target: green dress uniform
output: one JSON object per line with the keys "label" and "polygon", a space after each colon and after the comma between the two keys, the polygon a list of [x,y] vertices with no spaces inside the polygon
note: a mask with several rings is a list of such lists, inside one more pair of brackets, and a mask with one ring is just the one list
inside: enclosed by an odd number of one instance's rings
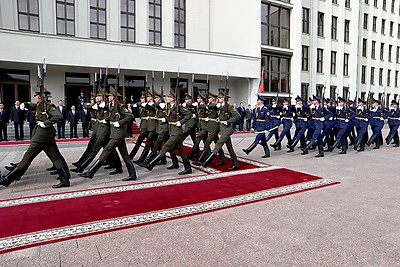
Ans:
{"label": "green dress uniform", "polygon": [[208,114],[206,108],[207,105],[204,103],[201,104],[197,103],[196,108],[196,112],[198,119],[198,128],[201,130],[195,139],[194,144],[188,156],[189,160],[190,159],[194,157],[199,156],[199,154],[200,148],[199,150],[200,143],[202,140],[204,144],[205,143],[207,139],[208,135]]}
{"label": "green dress uniform", "polygon": [[124,125],[132,121],[134,118],[133,114],[128,111],[124,105],[120,104],[108,103],[108,116],[105,120],[110,123],[111,127],[110,132],[110,139],[108,143],[103,150],[99,158],[90,169],[86,172],[79,175],[82,177],[89,178],[93,178],[94,174],[98,171],[110,154],[117,148],[122,158],[126,164],[128,170],[129,176],[123,179],[123,181],[133,180],[137,179],[135,170],[128,153],[126,145],[125,138],[127,135]]}
{"label": "green dress uniform", "polygon": [[[148,128],[148,121],[147,116],[148,118],[148,111],[144,108],[148,104],[144,102],[139,102],[134,104],[133,103],[133,107],[138,107],[139,109],[139,114],[141,119],[140,124],[140,128],[141,132],[136,142],[134,147],[129,154],[129,155],[132,160],[135,156],[144,140],[148,137],[149,133]],[[145,97],[142,94],[142,98]]]}
{"label": "green dress uniform", "polygon": [[[191,166],[183,147],[182,140],[183,132],[181,126],[185,123],[190,119],[192,115],[186,111],[180,106],[176,103],[171,104],[167,103],[165,107],[165,117],[168,124],[168,130],[170,137],[166,143],[165,143],[160,152],[155,158],[148,163],[144,163],[144,167],[150,170],[156,165],[167,152],[171,154],[174,153],[174,150],[177,149],[181,156],[185,169],[184,171],[177,173],[180,175],[192,173]],[[171,94],[167,97],[174,98]]]}
{"label": "green dress uniform", "polygon": [[191,118],[189,120],[186,124],[187,128],[183,131],[183,137],[182,141],[183,141],[190,135],[191,138],[193,143],[195,143],[196,138],[197,118],[197,103],[193,103],[189,104],[183,103],[182,107],[183,107],[185,113],[192,114]]}
{"label": "green dress uniform", "polygon": [[[10,172],[7,175],[0,179],[0,184],[7,187],[14,181],[20,179],[22,175],[26,172],[34,158],[43,150],[55,166],[60,178],[60,183],[52,186],[53,188],[68,187],[70,186],[69,178],[65,169],[64,170],[65,161],[58,148],[55,139],[56,131],[53,124],[62,119],[62,116],[53,103],[47,103],[44,105],[41,103],[24,103],[25,107],[32,110],[36,110],[36,121],[37,123],[32,133],[31,143],[19,164]],[[38,91],[36,94],[40,94]]]}

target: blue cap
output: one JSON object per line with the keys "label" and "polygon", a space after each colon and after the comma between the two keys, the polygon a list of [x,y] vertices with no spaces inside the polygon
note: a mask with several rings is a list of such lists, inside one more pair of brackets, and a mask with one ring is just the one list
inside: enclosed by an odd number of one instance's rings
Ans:
{"label": "blue cap", "polygon": [[304,101],[304,99],[302,97],[298,96],[294,99],[297,101]]}
{"label": "blue cap", "polygon": [[345,99],[341,97],[338,97],[338,101],[343,102],[345,102]]}
{"label": "blue cap", "polygon": [[312,100],[316,100],[320,102],[321,100],[321,98],[317,96],[313,95],[313,96]]}
{"label": "blue cap", "polygon": [[398,102],[397,102],[394,100],[392,100],[391,103],[391,105],[399,105]]}
{"label": "blue cap", "polygon": [[264,102],[268,100],[262,96],[263,95],[258,94],[258,100],[260,100]]}
{"label": "blue cap", "polygon": [[354,103],[354,101],[353,100],[349,100],[349,105],[355,104]]}
{"label": "blue cap", "polygon": [[277,97],[272,97],[272,101],[277,101]]}
{"label": "blue cap", "polygon": [[376,103],[381,104],[381,101],[377,99],[374,99],[373,97],[372,102]]}
{"label": "blue cap", "polygon": [[310,96],[308,101],[312,101],[313,100]]}
{"label": "blue cap", "polygon": [[360,98],[358,98],[358,102],[363,102],[361,103],[366,104],[366,101]]}
{"label": "blue cap", "polygon": [[289,102],[288,98],[284,98],[283,101],[284,102]]}

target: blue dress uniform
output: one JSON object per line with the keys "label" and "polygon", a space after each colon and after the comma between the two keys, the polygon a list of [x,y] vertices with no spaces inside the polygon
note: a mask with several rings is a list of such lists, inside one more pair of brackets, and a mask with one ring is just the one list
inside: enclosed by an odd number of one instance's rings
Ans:
{"label": "blue dress uniform", "polygon": [[291,137],[290,130],[293,124],[293,115],[292,110],[293,106],[289,106],[289,100],[286,98],[284,98],[284,103],[288,103],[287,104],[279,106],[279,107],[281,111],[281,122],[283,126],[283,129],[280,135],[278,140],[273,144],[270,146],[276,149],[281,146],[281,143],[284,137],[286,136],[289,146],[292,142],[292,138]]}
{"label": "blue dress uniform", "polygon": [[[310,109],[308,108],[305,110],[308,118],[308,128],[306,136],[306,138],[305,138],[307,142],[311,140],[315,130],[312,126],[314,125],[312,120],[311,117]],[[310,97],[308,98],[309,102],[312,102],[312,98]],[[302,146],[305,147],[305,146],[306,145]]]}
{"label": "blue dress uniform", "polygon": [[[309,125],[308,120],[308,115],[304,109],[303,110],[303,105],[294,105],[296,106],[292,106],[292,110],[294,113],[294,123],[296,127],[295,133],[294,135],[294,139],[291,145],[288,146],[289,150],[289,151],[286,152],[294,152],[294,149],[299,141],[300,141],[305,138],[304,137],[305,132],[308,128]],[[304,101],[304,99],[297,95],[296,100],[297,102]]]}
{"label": "blue dress uniform", "polygon": [[[265,131],[269,128],[270,122],[269,111],[267,107],[263,105],[264,101],[266,101],[267,100],[260,95],[258,95],[258,101],[261,105],[256,109],[254,116],[252,128],[256,130],[257,132],[261,132]],[[255,138],[254,142],[246,149],[242,149],[247,155],[260,143],[263,148],[265,154],[261,157],[264,158],[270,157],[270,152],[267,144],[266,137],[265,133],[258,133]]]}
{"label": "blue dress uniform", "polygon": [[394,100],[392,100],[391,105],[392,105],[386,112],[385,118],[388,119],[388,123],[390,130],[388,135],[385,140],[387,144],[390,144],[391,140],[394,139],[395,145],[394,147],[399,147],[400,143],[398,132],[398,131],[400,124],[400,109],[398,108],[398,104],[399,103]]}
{"label": "blue dress uniform", "polygon": [[356,128],[357,136],[356,141],[354,147],[355,150],[358,149],[357,151],[364,151],[364,149],[367,137],[367,130],[369,123],[369,121],[366,106],[365,108],[366,101],[362,99],[359,98],[358,101],[359,101],[359,105],[357,108],[353,108],[356,114],[354,118],[354,125]]}
{"label": "blue dress uniform", "polygon": [[[384,117],[383,119],[384,112],[381,106],[376,106],[368,111],[370,116],[370,125],[373,132],[371,137],[370,138],[367,143],[368,146],[375,142],[376,147],[375,145],[374,149],[379,149],[381,144],[383,144],[382,130],[384,126]],[[381,104],[380,100],[373,99],[373,103]]]}
{"label": "blue dress uniform", "polygon": [[332,101],[328,98],[323,100],[325,101],[324,108],[324,113],[330,112],[332,115],[329,119],[325,120],[323,130],[321,136],[321,140],[324,140],[325,137],[326,142],[323,142],[328,144],[328,148],[333,145],[334,141],[334,133],[333,129],[335,122],[335,107],[329,106],[327,105]]}
{"label": "blue dress uniform", "polygon": [[[282,107],[282,105],[279,105],[273,104],[271,105],[267,105],[267,107],[269,110],[270,121],[269,128],[270,129],[277,127],[279,127],[281,123],[280,116],[280,110]],[[275,140],[278,140],[279,138],[278,128],[276,128],[276,129],[270,132],[267,137],[267,142],[273,137],[271,136],[275,136]],[[275,102],[276,104],[277,99],[278,98],[274,97],[272,98],[272,102]],[[281,148],[280,144],[279,146],[276,147],[275,150],[280,150]]]}
{"label": "blue dress uniform", "polygon": [[[314,133],[310,141],[306,146],[306,147],[302,149],[303,151],[302,155],[307,154],[308,154],[308,149],[309,149],[315,144],[317,144],[319,152],[316,156],[317,157],[322,157],[324,156],[324,152],[322,138],[322,132],[324,125],[324,121],[329,120],[329,119],[332,115],[332,114],[329,110],[325,109],[324,112],[322,107],[319,103],[318,105],[311,104],[313,105],[308,105],[304,107],[310,110],[311,117],[311,121],[310,126],[314,129]],[[313,96],[313,100],[317,100],[320,103],[321,99],[317,96]]]}

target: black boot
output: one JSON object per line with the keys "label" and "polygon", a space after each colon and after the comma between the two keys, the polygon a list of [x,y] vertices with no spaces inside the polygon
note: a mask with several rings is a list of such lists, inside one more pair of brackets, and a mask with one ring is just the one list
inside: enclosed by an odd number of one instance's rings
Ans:
{"label": "black boot", "polygon": [[201,166],[203,162],[207,158],[208,154],[208,151],[204,150],[203,151],[200,156],[198,160],[199,161],[194,162],[193,164],[197,166]]}
{"label": "black boot", "polygon": [[252,143],[247,149],[242,149],[242,151],[246,153],[247,156],[253,149],[254,151],[254,149],[257,145],[257,143]]}
{"label": "black boot", "polygon": [[157,165],[157,163],[161,160],[162,156],[158,154],[156,157],[149,162],[144,164],[144,166],[142,166],[150,171],[154,168],[155,165]]}
{"label": "black boot", "polygon": [[109,174],[110,175],[122,174],[123,172],[122,167],[120,167],[116,168],[113,172],[112,170]]}
{"label": "black boot", "polygon": [[399,147],[400,145],[400,140],[398,135],[397,135],[393,138],[394,140],[395,145],[392,147]]}
{"label": "black boot", "polygon": [[207,167],[213,160],[216,156],[216,154],[212,153],[204,162],[203,161],[201,165],[204,167]]}
{"label": "black boot", "polygon": [[233,166],[229,168],[228,169],[228,170],[232,170],[239,169],[239,165],[238,160],[236,154],[232,154],[234,155],[231,155],[231,158]]}
{"label": "black boot", "polygon": [[71,169],[72,172],[78,173],[82,173],[91,162],[93,161],[94,157],[89,156],[87,157],[86,157],[79,167],[75,168],[76,169]]}
{"label": "black boot", "polygon": [[134,163],[137,164],[144,162],[146,158],[149,153],[149,150],[148,149],[144,149],[141,154],[138,160],[131,161]]}
{"label": "black boot", "polygon": [[393,138],[393,136],[388,136],[385,140],[387,144],[388,145],[389,145]]}
{"label": "black boot", "polygon": [[355,141],[354,148],[354,150],[356,150],[360,147],[362,140],[358,139]]}
{"label": "black boot", "polygon": [[18,163],[10,163],[11,166],[16,167],[18,166]]}
{"label": "black boot", "polygon": [[166,165],[167,163],[166,156],[163,156],[158,164],[159,165]]}
{"label": "black boot", "polygon": [[103,161],[97,160],[90,168],[87,172],[79,174],[80,177],[88,178],[92,179],[94,175],[100,168],[103,164]]}
{"label": "black boot", "polygon": [[278,151],[282,149],[281,144],[280,142],[274,149],[274,151]]}
{"label": "black boot", "polygon": [[274,144],[270,144],[270,146],[274,148],[276,150],[278,150],[278,147],[282,146],[281,145],[281,141],[282,143],[283,138],[279,138]]}
{"label": "black boot", "polygon": [[308,154],[308,151],[313,145],[310,141],[305,147],[300,150],[304,151],[300,154],[302,155],[304,155]]}
{"label": "black boot", "polygon": [[191,150],[188,155],[187,154],[188,159],[193,159],[191,158],[198,157],[200,154],[200,150],[198,145],[194,145],[196,146],[193,146]]}
{"label": "black boot", "polygon": [[12,171],[18,166],[5,166],[5,169],[11,172]]}
{"label": "black boot", "polygon": [[58,170],[54,171],[53,171],[48,174],[52,175],[57,175],[58,174]]}
{"label": "black boot", "polygon": [[172,165],[166,168],[169,169],[179,169],[179,163],[177,157],[174,153],[170,153],[171,158],[172,162]]}
{"label": "black boot", "polygon": [[220,158],[220,160],[217,164],[216,162],[216,166],[221,166],[226,164],[224,153],[225,152],[221,149],[218,153]]}
{"label": "black boot", "polygon": [[6,175],[0,179],[0,185],[6,186],[7,187],[14,181],[21,177],[22,173],[21,173],[20,169],[16,168],[14,169]]}
{"label": "black boot", "polygon": [[133,181],[137,180],[136,172],[134,166],[132,162],[130,162],[126,164],[127,170],[128,170],[128,174],[129,176],[121,180],[124,181]]}
{"label": "black boot", "polygon": [[378,137],[375,141],[375,147],[372,149],[380,149],[381,142],[380,141]]}
{"label": "black boot", "polygon": [[348,145],[347,141],[346,141],[342,143],[342,148],[341,152],[337,153],[340,154],[347,154]]}
{"label": "black boot", "polygon": [[51,167],[46,169],[46,171],[52,171],[56,170],[55,166],[54,165]]}
{"label": "black boot", "polygon": [[325,151],[326,152],[331,152],[338,146],[339,142],[339,140],[336,140],[333,144],[333,145],[328,147]]}
{"label": "black boot", "polygon": [[373,137],[371,137],[366,144],[368,146],[370,146],[374,141]]}
{"label": "black boot", "polygon": [[185,169],[177,174],[180,174],[178,175],[191,174],[192,172],[192,171],[190,163],[187,157],[182,157],[182,159],[184,166]]}
{"label": "black boot", "polygon": [[294,150],[299,141],[299,139],[295,139],[291,145],[289,146],[289,150],[287,151],[288,153],[293,152],[294,152]]}
{"label": "black boot", "polygon": [[324,147],[322,145],[318,145],[318,149],[319,153],[314,157],[324,157]]}
{"label": "black boot", "polygon": [[62,168],[57,170],[59,175],[60,181],[60,183],[56,185],[53,185],[52,188],[58,188],[65,187],[69,187],[70,185],[69,179],[67,174],[64,168]]}
{"label": "black boot", "polygon": [[266,158],[270,157],[270,151],[267,145],[263,146],[264,152],[264,156],[263,154],[262,158]]}

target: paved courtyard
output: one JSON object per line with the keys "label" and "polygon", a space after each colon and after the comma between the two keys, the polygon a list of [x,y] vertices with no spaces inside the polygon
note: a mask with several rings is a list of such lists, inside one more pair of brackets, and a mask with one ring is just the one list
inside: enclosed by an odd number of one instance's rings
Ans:
{"label": "paved courtyard", "polygon": [[[300,156],[300,150],[287,154],[285,150],[273,152],[271,158],[261,160],[262,148],[258,146],[247,158],[342,182],[341,184],[250,204],[174,220],[29,248],[0,255],[0,266],[400,266],[400,149],[385,145],[379,150],[368,149],[360,153],[350,149],[347,155],[337,155],[338,151],[326,154],[325,158],[314,158],[316,151],[311,151],[308,155]],[[44,170],[52,164],[42,152],[34,161],[22,180],[7,187],[0,188],[0,200],[6,199],[127,184],[121,181],[127,173],[109,177],[106,170],[101,170],[92,180],[82,178],[72,172],[71,187],[55,190],[50,186],[58,182]],[[177,177],[177,170],[166,170],[164,166],[158,166],[151,172],[137,166],[138,179],[137,183]],[[0,146],[0,170],[4,173],[4,166],[19,160],[28,146]],[[59,144],[61,152],[69,163],[76,161],[85,148],[86,143]],[[252,143],[253,135],[233,135],[233,143],[239,156],[247,156],[240,150]],[[202,174],[198,169],[191,176]],[[134,145],[129,142],[128,150]]]}

